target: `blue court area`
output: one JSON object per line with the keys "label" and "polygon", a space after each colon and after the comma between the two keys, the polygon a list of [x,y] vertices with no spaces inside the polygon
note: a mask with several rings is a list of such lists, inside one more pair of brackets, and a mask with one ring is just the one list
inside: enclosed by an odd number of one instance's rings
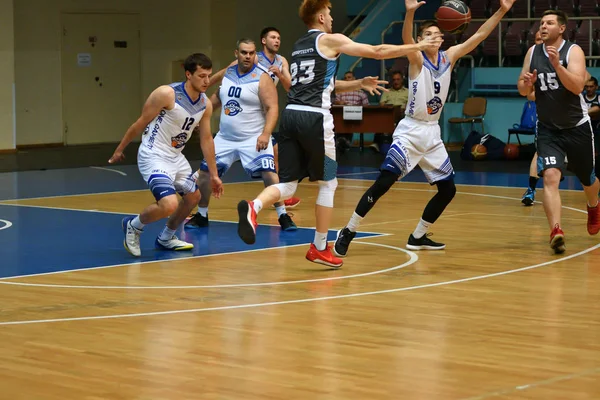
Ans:
{"label": "blue court area", "polygon": [[[121,221],[125,215],[120,214],[0,205],[0,257],[1,262],[0,277],[8,277],[133,263],[227,253],[312,243],[314,236],[314,229],[299,228],[296,232],[283,232],[279,226],[270,226],[260,225],[257,231],[257,243],[251,246],[244,244],[237,234],[237,223],[232,223],[211,221],[209,228],[177,231],[179,237],[194,244],[194,251],[168,252],[154,249],[154,241],[167,220],[165,220],[146,226],[141,238],[142,256],[138,258],[130,255],[124,248]],[[14,225],[2,230],[5,225],[1,220],[9,221]],[[335,240],[335,231],[330,231],[328,240]],[[361,233],[356,237],[369,237],[377,234]]]}
{"label": "blue court area", "polygon": [[[142,236],[142,258],[135,258],[126,252],[122,244],[121,220],[126,214],[81,211],[0,204],[0,278],[133,263],[262,249],[311,243],[314,236],[314,229],[300,229],[294,232],[282,232],[279,226],[259,226],[256,245],[251,246],[245,245],[237,235],[237,224],[211,221],[210,228],[177,232],[182,239],[194,243],[195,249],[190,252],[165,252],[154,249],[154,240],[164,225],[164,220],[147,226]],[[111,166],[110,170],[91,168],[17,172],[0,174],[0,201],[4,200],[141,190],[148,190],[135,165],[125,166]],[[522,174],[489,172],[457,171],[455,179],[458,184],[525,188],[528,180],[527,170]],[[370,167],[339,167],[338,174],[339,178],[375,180],[379,169]],[[245,182],[250,180],[237,162],[223,179],[225,183]],[[562,189],[582,190],[574,176],[567,176],[561,184]],[[417,169],[403,179],[407,182],[426,182],[424,175]],[[377,235],[372,233],[360,233],[357,237],[367,237]],[[335,232],[330,230],[329,240],[335,239]],[[91,196],[90,209],[94,208]]]}
{"label": "blue court area", "polygon": [[[141,177],[135,164],[125,166],[111,166],[109,170],[89,168],[58,169],[54,170],[13,172],[9,173],[0,173],[0,200],[25,199],[29,198],[113,192],[137,190],[146,190],[147,186]],[[518,174],[512,173],[473,171],[457,171],[455,177],[456,184],[526,188],[528,184],[528,175],[526,169],[523,173]],[[361,179],[374,180],[377,176],[378,168],[357,166],[355,167],[338,167],[338,177],[348,179]],[[235,163],[222,180],[226,183],[245,182],[250,180],[239,163]],[[582,187],[575,176],[568,175],[560,184],[560,189],[582,190]],[[402,179],[406,182],[426,182],[424,175],[418,168]],[[199,165],[199,162],[193,162],[192,166]]]}

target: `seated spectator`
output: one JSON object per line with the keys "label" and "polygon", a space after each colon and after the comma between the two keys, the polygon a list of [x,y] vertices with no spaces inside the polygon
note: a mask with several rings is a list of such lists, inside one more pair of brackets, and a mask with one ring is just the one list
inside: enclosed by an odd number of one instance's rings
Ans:
{"label": "seated spectator", "polygon": [[[380,100],[380,106],[389,105],[401,107],[401,112],[396,114],[396,124],[402,117],[405,109],[408,102],[409,92],[407,88],[403,86],[404,80],[402,73],[398,71],[391,72],[391,87],[388,91],[383,93]],[[369,146],[379,152],[380,145],[384,142],[385,136],[389,136],[392,134],[375,134],[374,142]]]}
{"label": "seated spectator", "polygon": [[[343,92],[335,95],[334,105],[363,106],[369,105],[368,96],[363,90],[357,90],[355,91]],[[352,139],[353,133],[336,133],[336,147],[340,150],[345,151],[350,147]],[[356,80],[353,72],[349,71],[344,74],[344,81],[351,81]]]}

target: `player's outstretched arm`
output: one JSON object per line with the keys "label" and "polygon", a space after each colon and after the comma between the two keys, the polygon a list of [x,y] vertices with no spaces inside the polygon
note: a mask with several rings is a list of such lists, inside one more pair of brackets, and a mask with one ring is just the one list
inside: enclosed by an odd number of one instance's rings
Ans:
{"label": "player's outstretched arm", "polygon": [[334,57],[341,53],[352,56],[377,59],[387,59],[401,57],[413,52],[420,51],[424,51],[430,48],[435,50],[443,40],[440,38],[429,38],[420,42],[415,44],[395,45],[371,45],[355,42],[343,34],[325,34],[320,39],[318,44],[321,52],[330,57]]}
{"label": "player's outstretched arm", "polygon": [[174,90],[170,86],[163,85],[154,90],[147,99],[144,105],[140,116],[128,129],[109,161],[112,164],[123,160],[124,158],[123,152],[129,143],[144,130],[149,123],[159,114],[162,109],[170,109],[174,108],[175,98]]}
{"label": "player's outstretched arm", "polygon": [[521,73],[517,84],[519,93],[520,95],[525,96],[529,99],[535,88],[534,85],[537,80],[537,69],[530,73],[530,64],[532,53],[534,49],[533,45],[528,51],[526,55]]}
{"label": "player's outstretched arm", "polygon": [[472,51],[492,33],[500,21],[513,5],[516,0],[500,0],[500,8],[478,29],[476,33],[463,43],[450,47],[446,52],[451,62],[454,63],[459,59]]}
{"label": "player's outstretched arm", "polygon": [[[413,31],[414,16],[417,9],[421,6],[425,4],[425,1],[409,0],[405,0],[406,12],[404,20],[402,33],[402,37],[404,44],[414,44]],[[421,53],[417,52],[413,52],[406,55],[408,59],[411,64],[422,62],[422,57]]]}
{"label": "player's outstretched arm", "polygon": [[198,125],[195,130],[199,134],[201,150],[208,167],[213,195],[214,197],[219,198],[223,193],[223,185],[218,175],[218,171],[216,163],[215,149],[213,136],[211,131],[210,120],[212,115],[213,109],[212,103],[208,100],[206,109]]}
{"label": "player's outstretched arm", "polygon": [[278,97],[275,85],[272,79],[266,73],[261,75],[259,83],[259,98],[263,108],[265,111],[265,125],[262,133],[258,138],[256,148],[259,151],[267,149],[269,143],[271,139],[271,135],[277,123],[279,111],[278,110]]}

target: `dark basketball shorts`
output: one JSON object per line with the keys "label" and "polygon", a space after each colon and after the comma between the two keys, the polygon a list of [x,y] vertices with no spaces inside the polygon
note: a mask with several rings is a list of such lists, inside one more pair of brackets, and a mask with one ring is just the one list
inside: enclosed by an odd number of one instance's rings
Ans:
{"label": "dark basketball shorts", "polygon": [[333,126],[333,117],[328,110],[321,110],[316,108],[290,105],[282,113],[278,132],[279,172],[280,183],[299,181],[306,177],[311,181],[328,181],[336,178],[337,168],[336,153]]}
{"label": "dark basketball shorts", "polygon": [[568,160],[568,170],[573,172],[584,186],[589,186],[594,182],[595,176],[594,170],[595,166],[594,139],[591,124],[587,122],[576,127],[558,130],[549,128],[539,123],[537,129],[536,144],[538,156],[537,162],[538,174],[542,177],[544,169],[555,168],[560,169],[563,174],[565,170],[565,156]]}

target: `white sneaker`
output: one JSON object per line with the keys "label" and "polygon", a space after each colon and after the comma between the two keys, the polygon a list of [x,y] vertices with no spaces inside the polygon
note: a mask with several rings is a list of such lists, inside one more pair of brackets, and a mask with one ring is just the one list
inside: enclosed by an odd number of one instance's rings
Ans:
{"label": "white sneaker", "polygon": [[174,234],[171,239],[167,240],[161,240],[158,236],[155,242],[155,246],[157,249],[174,251],[191,250],[194,248],[193,244],[181,240]]}
{"label": "white sneaker", "polygon": [[122,228],[125,236],[123,243],[126,250],[131,254],[137,257],[141,256],[140,241],[140,235],[141,231],[133,227],[131,223],[134,217],[127,217],[122,220]]}

